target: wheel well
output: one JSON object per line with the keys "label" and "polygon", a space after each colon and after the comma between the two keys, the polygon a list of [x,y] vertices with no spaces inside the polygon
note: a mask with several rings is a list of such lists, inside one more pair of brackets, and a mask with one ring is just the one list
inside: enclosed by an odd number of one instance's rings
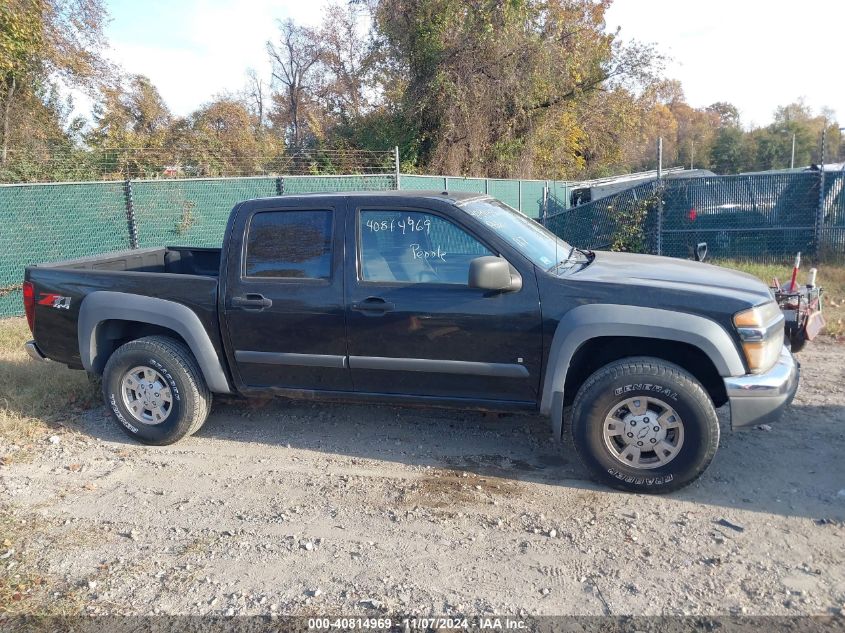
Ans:
{"label": "wheel well", "polygon": [[699,381],[710,396],[717,408],[727,402],[727,395],[723,380],[710,358],[701,350],[693,345],[669,340],[634,337],[599,337],[589,340],[579,347],[571,360],[564,387],[564,406],[571,405],[579,388],[590,375],[600,368],[612,362],[634,356],[646,356],[658,358],[674,363],[687,371]]}
{"label": "wheel well", "polygon": [[95,374],[102,374],[109,358],[117,349],[126,343],[148,336],[161,335],[177,340],[188,346],[186,341],[174,330],[158,325],[137,321],[109,319],[101,322],[97,325],[95,334],[97,351],[95,365],[92,369]]}

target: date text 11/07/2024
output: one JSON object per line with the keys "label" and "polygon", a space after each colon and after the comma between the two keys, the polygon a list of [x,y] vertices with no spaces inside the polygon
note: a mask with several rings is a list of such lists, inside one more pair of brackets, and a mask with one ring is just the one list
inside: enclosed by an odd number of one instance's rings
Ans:
{"label": "date text 11/07/2024", "polygon": [[525,620],[509,617],[492,617],[464,618],[434,617],[404,618],[400,620],[389,618],[373,618],[359,617],[341,618],[317,617],[308,619],[308,629],[313,630],[389,630],[399,623],[404,630],[527,630],[528,626]]}

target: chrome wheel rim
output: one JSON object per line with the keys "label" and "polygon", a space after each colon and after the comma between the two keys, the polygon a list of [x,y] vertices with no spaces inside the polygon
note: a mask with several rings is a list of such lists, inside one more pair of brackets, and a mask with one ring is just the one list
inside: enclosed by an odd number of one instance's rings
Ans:
{"label": "chrome wheel rim", "polygon": [[614,458],[627,466],[637,469],[652,469],[667,465],[677,457],[683,445],[684,439],[684,426],[681,418],[669,404],[660,399],[648,396],[635,396],[619,402],[606,415],[603,422],[603,438],[606,447]]}
{"label": "chrome wheel rim", "polygon": [[122,396],[124,404],[134,419],[143,424],[150,425],[157,425],[166,421],[172,411],[173,405],[172,392],[167,382],[162,375],[156,370],[147,366],[136,366],[125,373],[122,382]]}

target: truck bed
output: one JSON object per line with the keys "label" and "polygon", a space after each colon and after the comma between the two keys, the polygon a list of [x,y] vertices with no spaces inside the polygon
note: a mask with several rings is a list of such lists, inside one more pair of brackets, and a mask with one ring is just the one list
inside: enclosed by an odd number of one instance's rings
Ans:
{"label": "truck bed", "polygon": [[37,268],[136,272],[181,274],[218,277],[221,255],[221,248],[166,247],[122,251],[76,259],[38,265]]}
{"label": "truck bed", "polygon": [[[33,283],[36,296],[35,314],[34,333],[39,346],[46,355],[73,368],[81,368],[77,330],[78,312],[87,295],[100,291],[120,292],[169,300],[186,306],[198,316],[220,357],[225,356],[221,342],[217,308],[217,293],[221,248],[164,247],[122,251],[89,257],[26,267],[25,279]],[[59,297],[59,308],[49,304],[53,297]]]}

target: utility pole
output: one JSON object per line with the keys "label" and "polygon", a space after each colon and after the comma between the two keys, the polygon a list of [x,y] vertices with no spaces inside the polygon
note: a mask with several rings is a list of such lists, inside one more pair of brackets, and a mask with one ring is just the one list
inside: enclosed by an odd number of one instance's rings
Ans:
{"label": "utility pole", "polygon": [[659,181],[662,180],[662,173],[663,151],[663,139],[661,136],[658,140],[658,144],[657,149],[658,153],[657,160],[657,177]]}
{"label": "utility pole", "polygon": [[695,148],[694,138],[691,142],[691,162],[690,169],[693,170],[694,168]]}
{"label": "utility pole", "polygon": [[395,180],[395,187],[397,191],[401,189],[400,177],[401,179],[400,170],[400,165],[399,150],[398,146],[394,146],[394,158]]}
{"label": "utility pole", "polygon": [[796,135],[797,134],[793,133],[792,138],[791,161],[790,165],[790,169],[794,169],[795,157],[795,153]]}
{"label": "utility pole", "polygon": [[542,225],[545,227],[547,223],[548,211],[549,189],[548,182],[546,182],[543,187],[542,206]]}
{"label": "utility pole", "polygon": [[662,255],[662,236],[663,214],[663,178],[662,173],[663,151],[663,137],[658,138],[657,153],[657,184],[656,191],[658,196],[656,249],[658,255]]}
{"label": "utility pole", "polygon": [[825,162],[827,121],[825,119],[822,133],[821,146],[819,186],[819,199],[814,230],[814,252],[817,257],[821,254],[822,248],[822,231],[824,220],[825,211],[824,207],[825,193]]}

